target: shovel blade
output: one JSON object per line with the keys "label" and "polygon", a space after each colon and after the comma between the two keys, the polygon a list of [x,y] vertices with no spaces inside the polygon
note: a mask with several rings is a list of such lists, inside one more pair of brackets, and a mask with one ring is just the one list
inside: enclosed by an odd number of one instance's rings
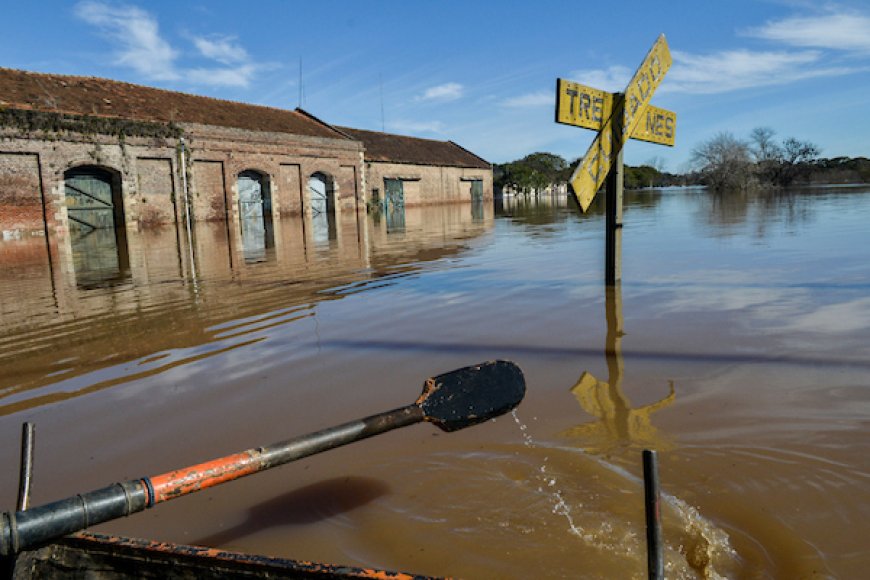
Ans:
{"label": "shovel blade", "polygon": [[459,369],[427,379],[425,383],[423,393],[416,403],[423,409],[425,420],[434,424],[444,431],[454,431],[483,422],[512,410],[522,401],[526,390],[524,377],[519,367],[510,361],[495,360]]}

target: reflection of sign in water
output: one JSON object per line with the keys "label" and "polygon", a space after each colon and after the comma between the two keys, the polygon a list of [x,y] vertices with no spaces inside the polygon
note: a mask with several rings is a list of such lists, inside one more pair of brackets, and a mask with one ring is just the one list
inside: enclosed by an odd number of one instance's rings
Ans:
{"label": "reflection of sign in water", "polygon": [[584,411],[597,418],[594,422],[582,424],[567,430],[564,435],[583,439],[584,447],[594,451],[604,452],[617,447],[663,448],[667,443],[651,423],[651,414],[670,405],[675,399],[675,390],[672,382],[668,395],[660,401],[634,409],[622,390],[622,378],[624,367],[621,345],[623,334],[623,323],[621,286],[615,285],[606,287],[606,300],[605,304],[607,324],[606,355],[609,377],[609,382],[601,381],[588,372],[583,373],[571,391]]}
{"label": "reflection of sign in water", "polygon": [[585,447],[595,451],[606,451],[616,447],[625,446],[661,449],[666,446],[666,441],[652,424],[651,416],[654,412],[671,404],[675,399],[675,391],[672,382],[669,387],[669,394],[658,402],[634,409],[618,383],[614,385],[599,380],[589,373],[585,371],[571,391],[584,411],[595,417],[596,421],[579,425],[567,430],[565,434],[571,437],[582,438]]}

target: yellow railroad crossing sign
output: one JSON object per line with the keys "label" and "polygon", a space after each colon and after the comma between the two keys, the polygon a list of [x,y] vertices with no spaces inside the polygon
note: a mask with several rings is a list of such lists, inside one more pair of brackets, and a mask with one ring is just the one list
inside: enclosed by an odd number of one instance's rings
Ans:
{"label": "yellow railroad crossing sign", "polygon": [[[557,79],[557,91],[556,122],[599,131],[603,128],[606,119],[610,118],[613,110],[614,94],[596,89],[574,82],[563,79]],[[642,113],[642,117],[629,138],[666,145],[673,146],[675,141],[676,113],[647,104]]]}
{"label": "yellow railroad crossing sign", "polygon": [[598,190],[602,185],[626,138],[630,137],[659,143],[663,140],[672,139],[676,124],[676,115],[666,110],[648,107],[654,92],[661,83],[672,62],[666,39],[663,33],[657,40],[628,84],[623,95],[610,94],[610,103],[605,92],[586,88],[588,93],[577,90],[583,85],[564,85],[568,102],[561,95],[563,86],[560,82],[557,94],[557,121],[561,122],[562,108],[567,107],[564,117],[577,122],[568,123],[599,131],[586,154],[575,170],[570,180],[576,197],[583,211],[587,210]]}

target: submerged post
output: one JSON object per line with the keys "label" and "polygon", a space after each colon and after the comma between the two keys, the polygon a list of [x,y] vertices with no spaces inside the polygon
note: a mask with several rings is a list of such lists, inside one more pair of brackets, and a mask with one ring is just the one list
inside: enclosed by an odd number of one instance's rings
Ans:
{"label": "submerged post", "polygon": [[643,450],[643,461],[645,504],[647,547],[648,578],[655,580],[664,580],[664,565],[663,548],[661,536],[660,491],[657,458],[656,452],[651,450]]}
{"label": "submerged post", "polygon": [[617,92],[614,96],[614,116],[617,120],[612,123],[612,150],[618,146],[616,158],[608,173],[605,184],[606,189],[605,210],[606,233],[605,280],[606,285],[611,286],[621,281],[621,251],[623,216],[623,194],[624,174],[623,151],[622,143],[623,135],[622,111],[624,107],[624,95]]}
{"label": "submerged post", "polygon": [[25,422],[22,426],[21,453],[19,481],[19,488],[17,506],[17,511],[23,511],[27,509],[29,505],[30,494],[32,479],[34,449],[35,435],[35,425],[30,422]]}

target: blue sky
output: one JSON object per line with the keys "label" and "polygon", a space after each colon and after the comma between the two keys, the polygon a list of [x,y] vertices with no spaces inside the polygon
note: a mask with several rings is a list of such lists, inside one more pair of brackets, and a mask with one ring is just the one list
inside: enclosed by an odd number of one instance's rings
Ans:
{"label": "blue sky", "polygon": [[163,88],[285,108],[300,105],[300,60],[302,64],[302,107],[329,123],[455,141],[498,164],[538,151],[550,151],[572,160],[584,154],[594,134],[587,130],[554,124],[555,82],[557,76],[609,91],[621,91],[659,34],[666,34],[675,62],[651,102],[677,113],[677,147],[671,148],[631,141],[626,147],[626,162],[635,165],[656,160],[671,171],[685,170],[694,146],[724,130],[744,139],[755,126],[771,127],[780,138],[792,136],[819,144],[823,156],[870,156],[870,10],[867,0],[828,3],[799,1],[660,2],[570,2],[346,1],[133,1],[25,2],[6,0],[6,26],[0,38],[0,66],[45,72],[104,77]]}

